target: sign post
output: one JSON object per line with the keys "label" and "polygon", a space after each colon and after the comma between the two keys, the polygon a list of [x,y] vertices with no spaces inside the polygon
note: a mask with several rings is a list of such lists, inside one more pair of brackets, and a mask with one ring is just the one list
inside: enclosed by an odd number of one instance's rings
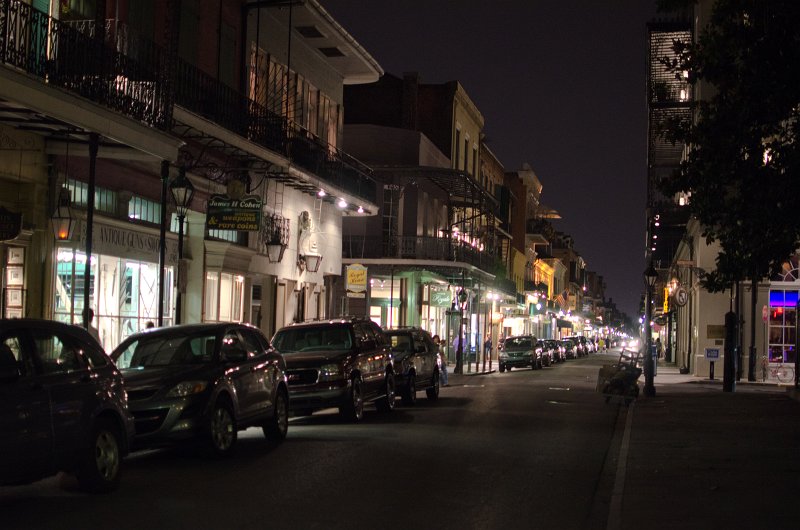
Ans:
{"label": "sign post", "polygon": [[709,379],[714,381],[714,372],[715,362],[719,360],[720,356],[720,348],[705,348],[705,358],[709,361],[710,365],[709,372]]}

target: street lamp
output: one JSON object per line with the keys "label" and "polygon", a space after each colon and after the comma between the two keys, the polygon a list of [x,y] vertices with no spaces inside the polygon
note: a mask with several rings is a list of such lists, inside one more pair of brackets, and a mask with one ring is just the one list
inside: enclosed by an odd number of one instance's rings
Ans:
{"label": "street lamp", "polygon": [[51,223],[56,240],[61,241],[69,240],[71,237],[75,220],[72,214],[71,205],[70,190],[63,186],[59,191],[58,202],[57,206],[51,218]]}
{"label": "street lamp", "polygon": [[649,266],[644,272],[644,277],[646,288],[646,298],[644,330],[646,335],[645,340],[645,351],[644,366],[645,380],[644,395],[648,397],[654,397],[656,393],[654,385],[654,359],[651,350],[652,332],[651,334],[652,318],[652,303],[653,291],[658,275],[651,260]]}
{"label": "street lamp", "polygon": [[175,324],[181,324],[182,290],[181,266],[183,257],[183,248],[184,220],[187,214],[195,191],[191,182],[186,176],[186,172],[185,167],[180,167],[178,176],[170,183],[169,188],[176,205],[176,211],[178,219],[178,263],[177,280],[178,286],[176,298],[175,320]]}

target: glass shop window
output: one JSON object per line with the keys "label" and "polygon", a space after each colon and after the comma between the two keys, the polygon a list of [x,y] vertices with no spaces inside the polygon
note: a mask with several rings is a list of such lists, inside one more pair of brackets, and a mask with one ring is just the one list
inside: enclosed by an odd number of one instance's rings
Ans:
{"label": "glass shop window", "polygon": [[795,350],[798,291],[788,290],[770,290],[770,301],[768,329],[768,343],[769,361],[775,363],[794,363],[796,354]]}
{"label": "glass shop window", "polygon": [[206,276],[204,304],[205,314],[204,321],[209,322],[217,321],[224,322],[243,322],[244,292],[244,276],[229,273],[208,271]]}

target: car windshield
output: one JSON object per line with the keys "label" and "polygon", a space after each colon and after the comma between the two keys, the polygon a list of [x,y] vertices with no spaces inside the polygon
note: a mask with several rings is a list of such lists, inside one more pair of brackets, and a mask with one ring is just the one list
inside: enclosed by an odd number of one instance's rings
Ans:
{"label": "car windshield", "polygon": [[504,349],[508,351],[513,350],[532,349],[532,343],[531,338],[527,337],[514,337],[506,339],[504,345]]}
{"label": "car windshield", "polygon": [[397,352],[413,352],[412,339],[410,335],[406,334],[387,334],[391,347],[392,351]]}
{"label": "car windshield", "polygon": [[322,351],[346,351],[351,349],[353,343],[349,327],[345,325],[328,325],[324,326],[307,326],[286,328],[279,330],[273,338],[272,345],[277,351],[283,354],[290,354],[299,352]]}
{"label": "car windshield", "polygon": [[210,363],[213,359],[216,342],[216,335],[203,334],[194,336],[176,335],[167,336],[151,335],[143,336],[122,345],[112,353],[112,358],[120,369],[130,368],[168,366]]}

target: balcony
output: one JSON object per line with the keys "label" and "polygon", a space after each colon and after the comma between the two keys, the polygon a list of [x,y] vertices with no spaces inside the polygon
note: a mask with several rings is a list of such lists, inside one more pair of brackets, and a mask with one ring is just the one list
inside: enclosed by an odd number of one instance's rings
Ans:
{"label": "balcony", "polygon": [[117,34],[110,25],[102,39],[96,38],[91,22],[79,23],[58,21],[18,0],[0,0],[0,63],[39,79],[44,83],[73,93],[118,113],[160,130],[168,130],[172,114],[168,104],[168,95],[161,80],[164,70],[163,55],[142,52],[135,58],[122,53],[115,44]]}
{"label": "balcony", "polygon": [[346,236],[343,239],[343,258],[360,259],[373,259],[394,258],[466,263],[488,272],[493,271],[495,260],[491,255],[464,243],[446,238],[415,236],[403,236],[394,238],[391,242],[380,237]]}
{"label": "balcony", "polygon": [[311,173],[324,185],[329,185],[372,203],[376,202],[376,187],[369,168],[335,147],[324,143],[300,126],[273,112],[190,64],[177,58],[169,58],[163,48],[135,33],[117,20],[106,20],[102,38],[98,38],[95,21],[89,20],[65,22],[54,19],[18,0],[0,0],[0,64],[40,79],[43,83],[66,90],[118,113],[162,131],[173,131],[172,102],[215,123],[233,133],[287,158],[297,166]]}

